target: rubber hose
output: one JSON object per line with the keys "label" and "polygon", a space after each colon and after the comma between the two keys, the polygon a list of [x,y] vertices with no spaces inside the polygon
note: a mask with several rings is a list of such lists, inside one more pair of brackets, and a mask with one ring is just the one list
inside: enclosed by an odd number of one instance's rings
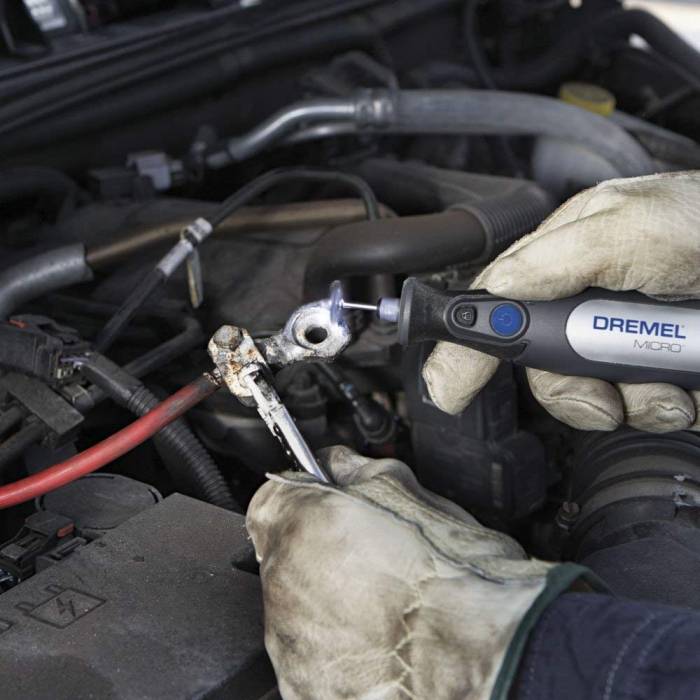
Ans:
{"label": "rubber hose", "polygon": [[312,299],[327,294],[328,283],[334,279],[383,273],[404,274],[437,269],[460,262],[481,259],[487,246],[484,228],[476,217],[468,211],[454,209],[437,214],[365,221],[336,227],[325,234],[317,243],[307,265],[305,276],[305,297]]}
{"label": "rubber hose", "polygon": [[[240,512],[241,508],[235,501],[223,476],[208,452],[191,430],[182,417],[160,430],[154,437],[154,441],[164,455],[167,466],[176,483],[187,484],[198,497],[220,507]],[[147,387],[143,386],[132,395],[125,407],[137,416],[143,416],[159,403],[158,399]]]}
{"label": "rubber hose", "polygon": [[[305,14],[291,29],[289,25],[280,26],[279,31],[267,32],[262,37],[246,33],[242,39],[228,37],[217,42],[200,41],[200,50],[187,52],[177,51],[174,61],[156,61],[157,54],[142,50],[137,57],[149,56],[147,68],[122,71],[114,80],[99,80],[100,69],[93,70],[91,90],[71,88],[66,95],[51,101],[41,100],[39,106],[18,108],[19,100],[12,100],[12,106],[16,113],[13,127],[4,119],[0,125],[0,132],[13,131],[13,138],[2,143],[2,153],[17,152],[55,142],[59,139],[85,134],[86,116],[85,104],[89,102],[89,129],[93,132],[229,88],[245,76],[316,55],[323,55],[375,44],[377,36],[394,31],[426,15],[456,4],[461,0],[403,0],[396,3],[387,3],[334,17],[324,18],[310,25]],[[40,108],[44,112],[40,119],[38,113]],[[330,11],[334,3],[327,3]]]}
{"label": "rubber hose", "polygon": [[166,278],[160,269],[156,267],[149,272],[146,276],[142,278],[136,287],[128,296],[99,333],[94,343],[96,349],[100,352],[106,352],[111,346],[143,305],[155,294],[156,290],[165,284]]}
{"label": "rubber hose", "polygon": [[596,24],[596,30],[615,38],[637,35],[662,56],[685,68],[690,72],[696,75],[700,73],[700,52],[686,41],[657,17],[651,13],[640,9],[619,10],[609,15]]}
{"label": "rubber hose", "polygon": [[700,167],[700,145],[692,139],[654,124],[641,118],[616,110],[610,118],[622,126],[639,140],[654,158],[664,162],[669,162],[688,169],[696,169]]}
{"label": "rubber hose", "polygon": [[[218,467],[184,420],[180,418],[163,428],[153,438],[177,486],[184,487],[199,497],[213,504],[227,509],[240,511]],[[81,373],[118,404],[138,416],[143,416],[159,403],[157,396],[138,380],[106,358],[95,353],[82,359],[79,366]]]}
{"label": "rubber hose", "polygon": [[85,248],[81,243],[59,248],[31,257],[8,268],[0,274],[0,319],[5,319],[23,304],[47,293],[81,282],[92,280],[93,274],[85,259]]}
{"label": "rubber hose", "polygon": [[555,204],[544,190],[531,181],[445,170],[419,163],[381,159],[369,159],[354,168],[369,184],[381,200],[400,213],[412,215],[374,221],[354,222],[332,228],[316,243],[305,272],[305,295],[307,299],[317,298],[333,279],[384,272],[405,274],[437,269],[460,263],[485,264],[523,235],[531,232],[553,211]]}
{"label": "rubber hose", "polygon": [[356,170],[369,184],[381,200],[400,214],[420,214],[455,208],[467,210],[479,220],[484,228],[488,246],[484,254],[485,260],[491,259],[524,234],[532,232],[556,207],[550,194],[530,180],[495,176],[438,168],[419,162],[372,158],[357,166]]}
{"label": "rubber hose", "polygon": [[403,133],[474,134],[504,134],[554,137],[578,143],[601,155],[616,167],[622,176],[637,176],[655,172],[652,160],[640,144],[623,129],[606,118],[586,111],[557,99],[535,95],[495,91],[471,90],[406,90],[393,93],[386,91],[374,91],[374,98],[385,101],[389,109],[388,126]]}
{"label": "rubber hose", "polygon": [[51,204],[53,213],[57,216],[72,206],[82,193],[77,184],[70,178],[60,171],[51,168],[39,167],[21,167],[0,168],[0,199],[2,203],[29,197],[39,197],[47,199]]}

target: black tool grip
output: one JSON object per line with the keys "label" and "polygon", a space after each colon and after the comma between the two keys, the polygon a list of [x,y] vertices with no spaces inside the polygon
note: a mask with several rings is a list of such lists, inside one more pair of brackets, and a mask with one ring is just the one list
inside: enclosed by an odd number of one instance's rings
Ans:
{"label": "black tool grip", "polygon": [[636,292],[612,292],[600,289],[590,289],[581,294],[561,300],[530,302],[514,301],[493,296],[481,291],[441,291],[410,278],[406,282],[402,293],[399,320],[399,341],[403,344],[443,340],[467,346],[491,355],[530,367],[567,375],[594,377],[614,382],[634,383],[663,382],[691,389],[700,389],[700,301],[665,302],[652,299]]}

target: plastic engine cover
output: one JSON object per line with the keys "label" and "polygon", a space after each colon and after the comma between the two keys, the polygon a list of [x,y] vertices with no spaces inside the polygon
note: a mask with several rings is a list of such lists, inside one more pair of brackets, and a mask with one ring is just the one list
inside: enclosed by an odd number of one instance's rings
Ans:
{"label": "plastic engine cover", "polygon": [[86,698],[192,698],[233,697],[243,700],[263,697],[275,687],[274,676],[263,646],[263,620],[259,578],[232,567],[232,559],[243,558],[250,549],[243,517],[182,495],[174,495],[143,512],[61,562],[0,595],[0,681],[2,697],[62,700]]}

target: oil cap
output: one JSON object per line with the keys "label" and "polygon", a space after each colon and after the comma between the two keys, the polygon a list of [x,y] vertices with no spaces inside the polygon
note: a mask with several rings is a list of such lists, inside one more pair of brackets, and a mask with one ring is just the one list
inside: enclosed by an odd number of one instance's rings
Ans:
{"label": "oil cap", "polygon": [[616,98],[611,92],[604,88],[595,84],[582,82],[568,82],[561,85],[559,92],[560,100],[605,117],[612,115],[616,106]]}

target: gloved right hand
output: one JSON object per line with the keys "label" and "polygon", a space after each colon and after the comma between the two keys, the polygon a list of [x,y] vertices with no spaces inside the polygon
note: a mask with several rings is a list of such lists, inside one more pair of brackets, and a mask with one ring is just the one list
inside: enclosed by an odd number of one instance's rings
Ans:
{"label": "gloved right hand", "polygon": [[[514,300],[550,300],[575,295],[592,286],[617,291],[636,290],[655,298],[685,299],[700,298],[700,171],[607,181],[570,199],[543,223],[535,232],[519,240],[487,267],[472,286]],[[534,396],[556,419],[581,430],[614,430],[624,422],[640,431],[663,432],[688,429],[700,430],[700,391],[689,392],[670,384],[611,384],[600,379],[565,376],[528,368],[527,375]],[[499,362],[495,358],[451,343],[439,343],[422,370],[430,395],[437,406],[452,414],[462,411],[493,375]]]}

